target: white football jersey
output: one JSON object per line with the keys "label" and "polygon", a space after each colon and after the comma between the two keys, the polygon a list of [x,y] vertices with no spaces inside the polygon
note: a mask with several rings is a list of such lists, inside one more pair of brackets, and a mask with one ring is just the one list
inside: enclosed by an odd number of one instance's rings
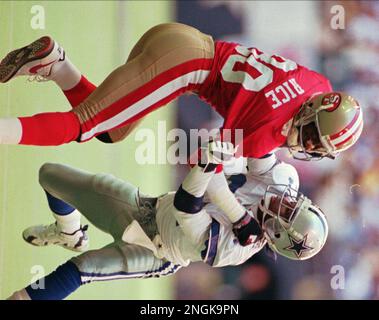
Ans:
{"label": "white football jersey", "polygon": [[[175,193],[169,193],[159,198],[157,212],[157,223],[160,234],[161,242],[159,250],[160,255],[175,263],[185,266],[192,262],[203,261],[214,267],[218,267],[241,264],[263,248],[266,243],[265,239],[247,246],[241,246],[232,230],[232,224],[226,215],[215,205],[211,203],[206,204],[201,211],[195,214],[189,214],[177,210],[173,204]],[[275,184],[290,185],[297,190],[299,182],[296,170],[293,166],[282,163],[278,163],[263,175],[248,174],[244,175],[237,175],[241,178],[237,187],[231,186],[239,202],[256,214],[259,202],[263,196],[268,184]],[[238,176],[231,176],[231,181]]]}
{"label": "white football jersey", "polygon": [[225,214],[214,205],[209,203],[205,205],[201,211],[195,214],[189,214],[178,211],[173,204],[175,193],[170,193],[160,198],[157,213],[157,223],[162,243],[159,251],[160,255],[175,263],[187,266],[190,262],[203,261],[214,267],[219,267],[231,265],[238,265],[246,261],[253,255],[262,249],[266,242],[264,240],[247,246],[241,246],[238,241],[232,230],[232,224]]}

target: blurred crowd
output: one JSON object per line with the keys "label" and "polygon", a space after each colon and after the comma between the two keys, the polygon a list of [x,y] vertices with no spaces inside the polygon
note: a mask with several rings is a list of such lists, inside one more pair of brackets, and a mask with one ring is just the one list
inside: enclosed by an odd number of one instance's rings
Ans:
{"label": "blurred crowd", "polygon": [[[376,127],[379,117],[379,1],[319,1],[317,13],[320,24],[320,36],[315,46],[315,61],[318,71],[326,75],[331,81],[335,90],[348,92],[357,99],[364,110],[365,127],[358,144],[335,160],[325,160],[309,163],[291,160],[287,152],[282,152],[278,155],[284,160],[293,164],[298,169],[301,181],[301,190],[323,209],[327,215],[330,227],[329,239],[324,249],[317,257],[305,262],[295,262],[279,258],[275,260],[263,251],[242,266],[220,269],[213,269],[203,264],[196,264],[179,272],[176,283],[178,299],[379,299],[379,148],[376,142],[379,141],[379,131]],[[330,24],[331,8],[340,4],[345,12],[344,29],[333,29]],[[337,286],[333,285],[337,276],[339,280]]]}
{"label": "blurred crowd", "polygon": [[[303,282],[313,277],[315,269],[320,270],[318,264],[326,260],[330,268],[334,265],[341,265],[344,269],[345,281],[343,290],[332,290],[330,297],[344,299],[379,299],[379,149],[377,143],[379,136],[379,131],[376,126],[379,117],[379,1],[332,1],[320,3],[322,16],[327,17],[332,5],[341,4],[345,10],[345,29],[333,30],[324,20],[320,48],[320,69],[331,81],[335,89],[347,92],[357,98],[364,110],[365,128],[357,145],[340,156],[339,161],[326,161],[315,168],[312,164],[305,166],[296,165],[299,171],[303,186],[311,197],[326,211],[330,224],[330,234],[328,245],[320,258],[314,260],[315,266],[306,279],[297,284],[307,290]],[[324,291],[330,291],[330,283],[326,281]]]}

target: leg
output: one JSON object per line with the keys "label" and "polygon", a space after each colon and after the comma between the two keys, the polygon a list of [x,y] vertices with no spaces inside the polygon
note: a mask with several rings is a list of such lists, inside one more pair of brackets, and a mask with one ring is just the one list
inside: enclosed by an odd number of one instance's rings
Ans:
{"label": "leg", "polygon": [[61,200],[75,208],[80,212],[92,223],[101,230],[110,234],[116,239],[120,239],[126,227],[135,219],[139,219],[138,189],[132,185],[111,175],[105,174],[91,174],[87,172],[67,166],[59,164],[44,164],[40,170],[39,178],[41,186],[52,196]]}
{"label": "leg", "polygon": [[120,279],[145,278],[166,276],[174,273],[182,267],[172,263],[164,259],[159,259],[155,257],[151,251],[145,248],[120,242],[115,242],[101,249],[90,251],[72,259],[44,278],[45,288],[39,289],[37,283],[31,285],[20,291],[11,297],[28,297],[33,300],[40,300],[63,299],[84,284],[96,281],[104,281]]}
{"label": "leg", "polygon": [[0,144],[16,144],[29,145],[52,146],[64,144],[72,141],[76,141],[80,134],[80,123],[76,115],[71,111],[67,112],[57,112],[36,114],[36,115],[30,117],[8,118],[0,118]]}
{"label": "leg", "polygon": [[[63,88],[62,90],[65,96],[69,102],[72,108],[76,107],[86,99],[96,88],[96,86],[92,83],[83,75],[81,75],[79,82],[73,87],[70,89],[64,90]],[[58,77],[58,75],[55,76]]]}
{"label": "leg", "polygon": [[57,145],[74,141],[86,141],[105,132],[109,132],[108,136],[101,141],[116,142],[121,140],[131,131],[131,127],[127,127],[125,131],[119,129],[140,119],[149,113],[171,101],[186,91],[197,91],[206,79],[211,69],[214,55],[214,44],[212,38],[189,26],[171,23],[160,25],[151,29],[144,35],[134,51],[131,60],[111,73],[98,88],[91,93],[86,100],[70,112],[41,114],[26,118],[13,119],[21,129],[17,133],[10,133],[15,137],[22,136],[18,142],[14,137],[4,142],[3,135],[7,135],[10,129],[4,127],[0,132],[0,143],[15,143],[33,145]]}
{"label": "leg", "polygon": [[18,49],[14,50],[6,55],[0,62],[0,84],[8,81],[19,76],[29,76],[30,79],[40,81],[52,80],[60,87],[72,106],[75,107],[83,101],[97,88],[85,78],[67,56],[65,50],[55,41],[50,37],[46,36],[36,40],[28,45]]}
{"label": "leg", "polygon": [[[85,141],[100,133],[108,132],[110,142],[116,142],[125,138],[123,130],[119,129],[142,118],[149,113],[173,100],[181,94],[189,90],[196,91],[206,79],[212,64],[214,52],[214,46],[212,38],[191,27],[180,24],[171,23],[159,25],[149,30],[138,42],[126,64],[113,71],[95,91],[80,105],[74,111],[80,119],[82,131],[80,140]],[[127,134],[131,130],[125,129]]]}
{"label": "leg", "polygon": [[40,225],[32,226],[24,230],[22,234],[24,240],[29,243],[36,246],[58,245],[70,250],[78,252],[82,252],[87,250],[89,246],[89,240],[86,232],[88,227],[88,226],[81,227],[81,213],[73,207],[61,200],[54,197],[46,191],[49,206],[53,213],[56,222],[49,225]]}
{"label": "leg", "polygon": [[[214,55],[214,44],[212,38],[191,27],[181,24],[169,23],[154,27],[145,34],[132,52],[132,59],[109,75],[99,87],[90,94],[88,98],[72,111],[64,113],[53,113],[41,114],[26,118],[13,119],[17,126],[20,130],[14,133],[7,128],[0,131],[0,142],[34,145],[58,145],[76,140],[86,141],[105,132],[109,134],[100,138],[106,142],[116,142],[122,140],[131,131],[132,127],[119,130],[124,126],[135,122],[156,109],[168,103],[186,91],[197,91],[206,79],[211,69]],[[19,141],[14,137],[6,141],[1,137],[9,132],[16,137],[22,136]]]}
{"label": "leg", "polygon": [[[137,220],[144,229],[145,233],[152,239],[157,233],[157,226],[155,222],[155,208],[156,198],[140,197],[138,189],[126,182],[106,174],[92,174],[63,165],[53,164],[44,164],[40,170],[40,182],[46,193],[50,209],[53,211],[56,222],[49,225],[38,225],[27,228],[23,233],[23,237],[26,242],[37,246],[58,245],[70,250],[82,252],[88,249],[89,241],[86,232],[87,226],[82,227],[80,221],[81,213],[98,228],[105,232],[110,234],[116,239],[121,239],[125,229],[133,220]],[[149,202],[150,206],[145,206],[144,202]]]}
{"label": "leg", "polygon": [[143,247],[118,241],[102,249],[98,250],[89,251],[77,257],[70,259],[79,269],[82,283],[87,283],[95,281],[99,281],[134,278],[144,278],[159,277],[172,274],[178,270],[180,266],[166,260],[155,257],[152,251]]}
{"label": "leg", "polygon": [[[24,75],[38,79],[54,80],[67,96],[72,104],[79,104],[96,88],[82,76],[79,71],[66,56],[64,50],[54,40],[49,37],[43,37],[22,48],[10,52],[0,63],[0,82],[6,82],[15,77]],[[56,113],[39,114],[31,117],[27,117],[0,119],[0,144],[53,145],[66,143],[77,139],[80,131],[80,124],[76,116],[72,113]],[[74,86],[76,90],[71,90]]]}
{"label": "leg", "polygon": [[[90,83],[83,75],[78,84],[71,89],[66,91],[62,89],[66,97],[70,103],[73,108],[77,107],[81,103],[96,89],[96,86]],[[111,130],[95,137],[99,140],[106,143],[112,143],[112,135],[114,140],[119,140],[115,137],[124,137],[128,136],[141,121],[141,119],[120,128]],[[146,37],[146,34],[145,37],[141,38],[132,50],[127,60],[127,62],[132,60],[142,53]],[[63,70],[63,68],[59,70]]]}
{"label": "leg", "polygon": [[[80,72],[71,62],[68,58],[66,54],[64,54],[64,59],[53,64],[51,70],[51,74],[47,79],[52,80],[62,89],[62,91],[69,102],[72,108],[75,108],[87,99],[88,97],[97,87],[92,83],[83,75]],[[125,136],[129,135],[132,130],[138,125],[140,121],[135,121],[137,122],[129,124],[122,128],[114,130]],[[143,47],[137,44],[129,56],[127,61],[129,61],[141,53],[142,48]],[[95,137],[102,142],[112,142],[107,132]]]}
{"label": "leg", "polygon": [[[82,75],[79,82],[69,90],[65,89],[60,86],[64,94],[73,108],[77,107],[80,103],[84,102],[87,98],[96,88],[96,86],[87,80],[87,78]],[[112,130],[112,131],[101,134],[95,137],[99,140],[106,143],[111,143],[113,142],[110,135],[115,136],[113,135],[125,137],[128,136],[141,121],[140,119],[135,122],[128,124],[121,128]],[[132,60],[142,53],[144,40],[143,42],[142,38],[135,46],[132,50],[127,60],[127,62]],[[74,68],[70,67],[63,67],[55,72],[55,78],[58,79],[61,77],[61,73],[75,73]],[[58,86],[60,84],[57,82]]]}

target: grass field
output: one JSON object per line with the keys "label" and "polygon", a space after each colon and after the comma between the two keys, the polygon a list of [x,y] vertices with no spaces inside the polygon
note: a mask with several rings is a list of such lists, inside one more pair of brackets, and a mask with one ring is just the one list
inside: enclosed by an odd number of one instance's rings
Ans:
{"label": "grass field", "polygon": [[[30,225],[53,222],[43,192],[38,183],[38,169],[45,162],[60,162],[95,172],[108,172],[127,180],[140,187],[146,193],[159,194],[170,189],[171,176],[174,172],[172,167],[164,165],[139,166],[135,163],[134,152],[137,145],[132,136],[126,141],[113,145],[104,144],[94,140],[84,144],[73,143],[58,147],[0,146],[0,298],[3,299],[31,282],[33,266],[42,266],[47,274],[74,254],[59,247],[36,248],[25,243],[21,237],[22,230]],[[139,37],[151,26],[171,20],[171,3],[167,1],[128,1],[124,2],[102,1],[38,1],[0,1],[0,56],[4,56],[11,49],[20,47],[43,35],[48,34],[55,38],[65,49],[70,58],[91,81],[98,85],[115,67],[126,61],[127,54]],[[0,117],[30,115],[41,112],[69,110],[69,105],[59,88],[52,83],[31,83],[22,77],[0,86]],[[123,280],[90,284],[79,289],[69,299],[167,299],[172,297],[172,278],[145,280]],[[159,119],[173,119],[174,108],[167,107],[149,116],[140,127],[155,128]],[[45,14],[45,30],[33,29],[31,23],[33,6],[38,4],[43,6]],[[91,249],[101,247],[112,239],[90,226]],[[174,125],[168,120],[168,127]]]}

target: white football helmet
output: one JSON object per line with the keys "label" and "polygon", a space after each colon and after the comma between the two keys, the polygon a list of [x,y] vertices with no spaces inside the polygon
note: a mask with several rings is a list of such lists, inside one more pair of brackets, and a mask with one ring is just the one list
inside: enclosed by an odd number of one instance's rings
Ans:
{"label": "white football helmet", "polygon": [[324,213],[306,197],[301,193],[287,185],[277,185],[269,185],[259,205],[260,217],[263,231],[269,246],[274,252],[293,260],[306,260],[316,255],[323,247],[326,241],[328,234],[328,225]]}

